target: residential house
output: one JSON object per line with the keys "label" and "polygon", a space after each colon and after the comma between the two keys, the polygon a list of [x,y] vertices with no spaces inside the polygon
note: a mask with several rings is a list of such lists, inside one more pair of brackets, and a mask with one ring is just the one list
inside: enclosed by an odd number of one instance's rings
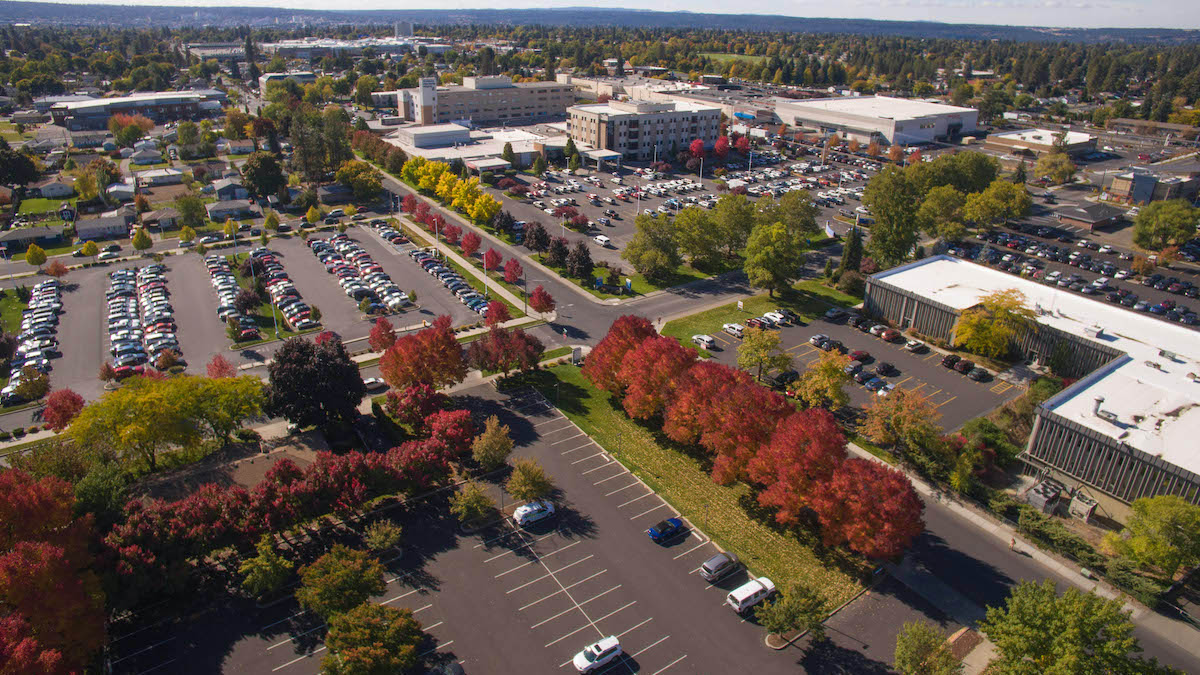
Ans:
{"label": "residential house", "polygon": [[112,184],[106,187],[105,191],[108,197],[113,200],[123,202],[134,200],[136,193],[135,187],[131,181]]}
{"label": "residential house", "polygon": [[101,147],[104,143],[108,136],[107,132],[101,131],[78,131],[70,133],[71,142],[72,146],[80,149]]}
{"label": "residential house", "polygon": [[206,209],[209,219],[215,222],[222,222],[229,218],[238,219],[256,217],[260,215],[256,207],[247,200],[243,199],[221,201],[207,205]]}
{"label": "residential house", "polygon": [[142,224],[149,226],[156,226],[161,230],[173,229],[178,226],[180,215],[176,209],[169,207],[161,209],[147,212],[142,214]]}
{"label": "residential house", "polygon": [[1081,206],[1067,207],[1054,211],[1058,221],[1062,224],[1085,228],[1090,232],[1115,224],[1125,213],[1123,210],[1109,205],[1097,203],[1092,203]]}
{"label": "residential house", "polygon": [[223,178],[213,183],[213,191],[218,200],[223,201],[241,200],[247,199],[249,195],[248,191],[238,178]]}
{"label": "residential house", "polygon": [[340,204],[347,203],[353,200],[353,192],[350,188],[340,184],[333,184],[319,187],[317,191],[319,202],[326,204]]}
{"label": "residential house", "polygon": [[36,243],[40,246],[54,245],[62,241],[63,235],[63,226],[30,226],[10,229],[0,234],[0,244],[6,256],[25,249],[31,244]]}
{"label": "residential house", "polygon": [[128,232],[128,225],[125,216],[104,216],[93,218],[81,219],[75,223],[76,238],[80,241],[93,241],[101,239],[126,236]]}
{"label": "residential house", "polygon": [[142,165],[147,165],[161,163],[163,159],[162,153],[155,149],[143,149],[134,151],[129,158],[133,164]]}
{"label": "residential house", "polygon": [[142,172],[136,175],[142,186],[155,186],[179,184],[183,182],[183,171],[179,169],[169,168],[161,168]]}
{"label": "residential house", "polygon": [[157,143],[151,139],[144,138],[135,142],[133,147],[135,151],[146,150],[157,150]]}
{"label": "residential house", "polygon": [[49,199],[61,199],[69,197],[73,195],[75,191],[73,187],[73,180],[56,175],[30,186],[32,193],[38,196]]}
{"label": "residential house", "polygon": [[224,143],[218,142],[217,146],[219,151],[230,155],[239,155],[248,154],[254,152],[254,145],[252,141],[246,140],[231,140],[225,139]]}

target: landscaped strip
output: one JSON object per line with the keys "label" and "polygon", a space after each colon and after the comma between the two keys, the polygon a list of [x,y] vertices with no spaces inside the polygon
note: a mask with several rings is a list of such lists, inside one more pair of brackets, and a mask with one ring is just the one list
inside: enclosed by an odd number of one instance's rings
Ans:
{"label": "landscaped strip", "polygon": [[799,314],[805,322],[809,322],[821,316],[830,306],[851,307],[858,304],[861,300],[815,281],[810,280],[796,283],[791,290],[778,294],[774,297],[764,294],[743,300],[741,310],[736,302],[670,321],[664,327],[661,333],[679,339],[688,345],[692,335],[719,333],[724,323],[743,323],[746,319],[764,314],[776,308],[787,308]]}

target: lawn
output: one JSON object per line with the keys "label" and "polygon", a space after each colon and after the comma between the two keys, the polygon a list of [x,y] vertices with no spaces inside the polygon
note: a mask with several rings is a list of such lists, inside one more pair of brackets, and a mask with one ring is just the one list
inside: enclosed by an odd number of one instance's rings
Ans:
{"label": "lawn", "polygon": [[22,312],[28,308],[28,304],[19,300],[16,293],[13,289],[4,289],[0,298],[0,320],[6,333],[18,333],[22,320]]}
{"label": "lawn", "polygon": [[577,367],[563,365],[532,374],[527,379],[552,402],[557,401],[561,411],[681,513],[723,547],[737,553],[755,575],[768,575],[780,589],[801,581],[824,595],[827,610],[846,602],[862,589],[862,582],[873,568],[865,560],[842,552],[823,548],[814,533],[778,528],[771,517],[758,509],[749,485],[719,486],[710,479],[706,461],[674,448],[654,429],[631,421],[621,409],[615,407],[608,396],[592,387]]}
{"label": "lawn", "polygon": [[739,309],[736,302],[667,322],[662,333],[679,339],[688,345],[692,335],[718,333],[724,323],[742,323],[748,318],[761,315],[778,307],[790,309],[798,314],[807,322],[819,317],[832,306],[850,307],[859,304],[859,299],[823,285],[819,282],[810,280],[797,283],[792,290],[772,298],[765,294],[743,300],[743,309]]}
{"label": "lawn", "polygon": [[15,142],[25,140],[33,140],[36,136],[36,131],[39,125],[28,125],[23,135],[17,133],[15,124],[7,121],[0,122],[0,137],[9,142]]}
{"label": "lawn", "polygon": [[59,206],[65,201],[74,204],[78,199],[74,197],[66,199],[30,198],[22,200],[20,205],[19,214],[43,214],[57,211]]}
{"label": "lawn", "polygon": [[[253,316],[255,323],[263,338],[254,341],[234,343],[241,349],[274,340],[276,321],[279,328],[279,339],[285,339],[321,329],[319,327],[305,331],[295,332],[290,329],[282,312],[275,307],[269,302],[262,302]],[[242,288],[253,289],[253,280],[242,275],[238,270],[238,264],[248,256],[247,252],[225,256],[230,262],[235,277]]]}
{"label": "lawn", "polygon": [[705,57],[717,63],[722,64],[730,61],[743,60],[758,63],[767,60],[768,56],[756,56],[726,53],[716,53],[708,52],[698,54],[702,57]]}
{"label": "lawn", "polygon": [[490,289],[487,288],[483,281],[474,276],[471,272],[465,269],[454,261],[444,256],[442,262],[462,276],[466,283],[490,300],[499,300],[507,306],[510,314],[510,319],[522,318],[526,316],[522,309],[515,306],[506,299],[498,295],[494,299],[490,295]]}

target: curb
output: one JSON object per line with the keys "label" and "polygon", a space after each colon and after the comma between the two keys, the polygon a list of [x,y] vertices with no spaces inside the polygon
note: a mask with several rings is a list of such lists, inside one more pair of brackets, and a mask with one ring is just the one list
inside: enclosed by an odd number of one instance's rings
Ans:
{"label": "curb", "polygon": [[[768,647],[775,650],[781,650],[791,646],[810,632],[806,630],[786,640],[776,634],[768,633],[764,639],[764,644]],[[879,573],[883,568],[878,568],[875,576],[871,583],[865,587],[857,594],[830,612],[822,622],[824,623],[874,588],[884,576]],[[773,644],[772,638],[776,638],[776,641],[782,641],[779,645]]]}

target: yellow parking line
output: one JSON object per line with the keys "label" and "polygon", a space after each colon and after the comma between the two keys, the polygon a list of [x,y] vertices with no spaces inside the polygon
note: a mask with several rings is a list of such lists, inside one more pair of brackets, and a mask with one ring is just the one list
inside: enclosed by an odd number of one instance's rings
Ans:
{"label": "yellow parking line", "polygon": [[934,407],[939,408],[943,406],[956,399],[958,397],[956,396],[952,396],[951,398],[941,403],[935,405]]}
{"label": "yellow parking line", "polygon": [[806,367],[808,367],[820,361],[820,356],[817,356],[819,357],[806,361]]}
{"label": "yellow parking line", "polygon": [[1006,392],[1015,386],[1011,384],[1006,382],[1002,382],[990,388],[992,392],[998,394],[1002,394]]}
{"label": "yellow parking line", "polygon": [[942,356],[938,352],[934,352],[927,357],[922,360],[927,361],[929,361]]}
{"label": "yellow parking line", "polygon": [[932,397],[943,391],[940,389],[938,389],[930,393],[924,395],[927,399]]}

